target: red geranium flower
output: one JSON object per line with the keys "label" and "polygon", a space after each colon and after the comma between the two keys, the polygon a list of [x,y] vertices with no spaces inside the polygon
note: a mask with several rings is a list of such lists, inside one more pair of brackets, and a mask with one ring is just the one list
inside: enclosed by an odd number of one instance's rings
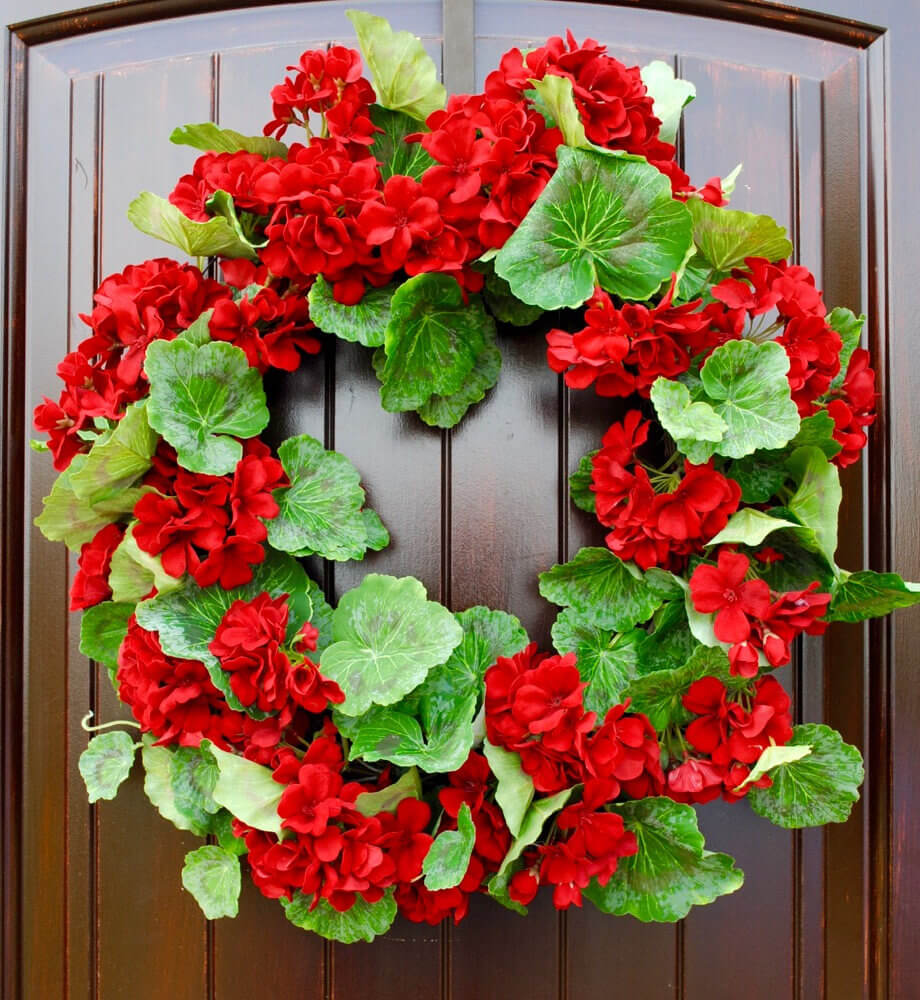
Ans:
{"label": "red geranium flower", "polygon": [[750,617],[759,618],[765,617],[770,607],[769,586],[762,580],[745,580],[750,563],[746,556],[723,549],[719,552],[717,568],[703,564],[697,567],[690,579],[691,599],[696,610],[706,614],[716,612],[714,627],[716,636],[721,642],[742,643],[750,635],[751,627]]}

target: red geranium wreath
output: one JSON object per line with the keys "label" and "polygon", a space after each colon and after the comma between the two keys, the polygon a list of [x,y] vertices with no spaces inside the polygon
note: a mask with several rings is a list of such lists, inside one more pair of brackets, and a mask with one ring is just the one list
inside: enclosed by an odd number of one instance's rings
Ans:
{"label": "red geranium wreath", "polygon": [[[199,266],[158,258],[107,277],[96,293],[88,338],[58,366],[65,390],[35,410],[59,474],[37,525],[80,554],[71,607],[83,610],[82,651],[104,665],[142,732],[138,744],[122,729],[95,735],[79,762],[92,800],[113,797],[140,747],[147,795],[165,818],[210,840],[189,854],[181,878],[210,918],[236,914],[243,855],[255,882],[298,925],[344,942],[385,932],[398,910],[413,921],[461,920],[475,891],[520,912],[545,885],[559,909],[588,900],[604,912],[667,922],[742,885],[731,857],[705,850],[693,805],[721,796],[788,828],[845,820],[863,776],[860,754],[825,725],[791,725],[790,700],[773,673],[789,662],[795,637],[920,602],[917,588],[888,573],[848,572],[835,565],[840,468],[857,460],[875,415],[875,376],[859,343],[862,320],[843,307],[828,311],[808,269],[788,262],[793,247],[772,219],[726,208],[732,178],[695,188],[673,158],[678,117],[694,90],[661,63],[628,69],[594,41],[556,38],[528,53],[508,51],[480,94],[446,97],[420,41],[368,14],[351,13],[362,53],[338,46],[306,53],[272,94],[272,119],[258,138],[204,124],[179,127],[171,138],[204,151],[167,200],[145,192],[128,209],[134,224],[199,259]],[[272,450],[258,437],[270,419],[261,378],[271,368],[291,371],[339,337],[371,347],[385,411],[415,411],[428,426],[451,427],[497,382],[501,361],[496,329],[527,324],[553,309],[547,361],[569,387],[631,402],[570,479],[573,503],[596,514],[607,535],[540,576],[540,593],[561,608],[552,631],[556,653],[539,652],[513,615],[479,606],[455,613],[429,600],[418,580],[371,574],[332,607],[297,559],[354,560],[389,543],[348,459],[302,434]],[[222,281],[202,272],[202,257],[217,258]]]}

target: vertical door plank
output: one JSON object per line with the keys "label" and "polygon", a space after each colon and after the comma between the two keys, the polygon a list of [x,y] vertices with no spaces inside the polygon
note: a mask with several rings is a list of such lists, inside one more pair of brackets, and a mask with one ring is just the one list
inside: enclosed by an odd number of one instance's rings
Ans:
{"label": "vertical door plank", "polygon": [[[46,961],[25,963],[21,971],[23,996],[61,996],[66,988],[66,954],[68,909],[66,824],[68,797],[68,621],[68,554],[62,545],[48,543],[30,523],[25,544],[32,579],[26,606],[25,692],[23,741],[22,894],[24,907],[21,930],[24,955],[47,955]],[[27,183],[30,240],[26,248],[28,381],[26,427],[31,430],[31,409],[44,394],[56,400],[61,388],[54,369],[67,350],[67,249],[62,221],[67,219],[67,184],[69,153],[69,86],[66,77],[38,54],[29,59],[29,100],[40,103],[43,113],[30,119]],[[32,518],[41,511],[40,498],[48,493],[55,476],[50,455],[27,453],[27,487],[32,497]]]}
{"label": "vertical door plank", "polygon": [[[684,994],[688,1000],[728,1000],[737,996],[735,971],[742,962],[748,982],[756,982],[765,997],[784,998],[792,997],[794,902],[793,835],[769,824],[742,803],[732,805],[718,802],[699,807],[700,826],[707,838],[707,848],[732,854],[746,874],[745,886],[735,894],[690,912],[684,926]],[[696,83],[698,97],[688,109],[684,121],[685,163],[693,181],[700,184],[713,175],[725,176],[739,161],[745,164],[731,204],[736,208],[771,215],[788,228],[792,217],[791,167],[790,82],[788,75],[695,58],[682,59],[680,74]],[[757,934],[734,936],[731,948],[723,946],[727,927],[757,928]],[[791,670],[777,677],[788,687],[792,684]]]}
{"label": "vertical door plank", "polygon": [[[115,800],[98,809],[98,989],[101,1000],[128,997],[138,1000],[172,994],[195,1000],[206,995],[206,932],[204,919],[193,898],[179,888],[184,853],[200,845],[200,840],[175,830],[158,816],[144,795],[139,767]],[[168,135],[177,122],[208,120],[211,103],[210,58],[199,56],[125,67],[105,74],[103,95],[102,168],[101,271],[103,276],[149,257],[178,256],[165,245],[135,231],[124,215],[129,201],[143,188],[165,196],[191,162],[190,150],[168,144]],[[100,714],[105,721],[131,716],[109,687],[103,683]]]}

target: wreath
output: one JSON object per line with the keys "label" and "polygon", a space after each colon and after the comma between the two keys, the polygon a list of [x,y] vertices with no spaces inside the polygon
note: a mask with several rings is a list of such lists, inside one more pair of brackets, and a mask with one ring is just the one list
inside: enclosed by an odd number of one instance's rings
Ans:
{"label": "wreath", "polygon": [[[674,158],[679,116],[695,90],[661,62],[629,69],[594,41],[555,37],[530,52],[507,51],[479,94],[447,97],[420,40],[367,13],[349,13],[361,47],[308,51],[271,92],[272,119],[257,138],[205,123],[177,128],[170,139],[203,152],[166,200],[146,191],[128,209],[136,227],[198,258],[198,266],[158,257],[105,278],[95,294],[88,338],[57,367],[64,391],[34,411],[59,474],[35,524],[79,555],[70,608],[82,610],[81,651],[104,666],[135,721],[97,725],[79,764],[91,801],[113,798],[140,750],[146,795],[168,821],[208,841],[188,854],[180,877],[209,919],[237,914],[243,856],[259,891],[279,900],[292,923],[338,941],[372,940],[400,914],[413,921],[461,920],[474,892],[522,914],[543,886],[561,910],[587,899],[602,912],[671,922],[743,884],[732,857],[705,849],[693,806],[722,796],[787,829],[845,821],[864,775],[860,753],[826,725],[792,725],[790,699],[773,672],[790,662],[796,637],[919,603],[920,589],[892,573],[848,572],[835,565],[841,469],[857,461],[876,411],[875,376],[859,343],[864,317],[826,304],[773,219],[725,207],[738,172],[695,188]],[[302,433],[271,449],[260,437],[270,419],[262,377],[331,348],[334,336],[372,348],[382,408],[449,429],[497,383],[501,364],[497,330],[547,323],[548,363],[569,388],[611,399],[611,427],[570,478],[572,501],[604,526],[597,543],[539,575],[539,593],[561,609],[551,631],[555,653],[539,652],[513,614],[480,606],[456,612],[430,600],[419,580],[369,573],[333,607],[299,560],[359,560],[390,540],[349,459]]]}

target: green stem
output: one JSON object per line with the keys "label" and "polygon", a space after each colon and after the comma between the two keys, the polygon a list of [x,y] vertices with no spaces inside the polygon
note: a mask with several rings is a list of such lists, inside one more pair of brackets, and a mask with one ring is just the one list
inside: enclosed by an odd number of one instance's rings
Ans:
{"label": "green stem", "polygon": [[120,726],[127,726],[139,729],[143,728],[137,722],[126,720],[119,720],[93,725],[89,725],[89,720],[93,717],[94,713],[90,709],[81,720],[81,728],[87,732],[96,732],[107,729]]}

